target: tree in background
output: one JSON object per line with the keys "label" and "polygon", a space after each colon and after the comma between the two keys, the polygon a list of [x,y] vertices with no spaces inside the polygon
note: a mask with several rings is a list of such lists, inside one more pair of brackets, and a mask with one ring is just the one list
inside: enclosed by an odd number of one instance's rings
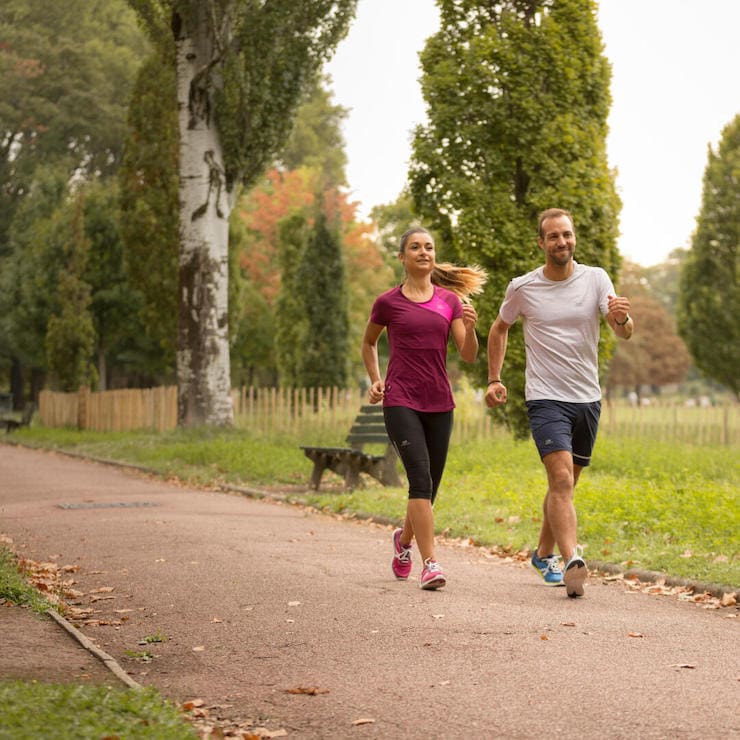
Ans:
{"label": "tree in background", "polygon": [[[146,50],[146,40],[124,0],[111,0],[102,4],[92,0],[51,4],[38,0],[5,0],[0,6],[0,202],[0,275],[12,288],[12,293],[28,292],[21,279],[36,287],[55,283],[37,272],[56,269],[56,262],[36,261],[25,235],[32,226],[28,219],[32,209],[20,212],[24,200],[47,188],[51,169],[65,188],[73,175],[77,180],[104,177],[115,171],[121,158],[126,106],[137,63]],[[28,333],[38,341],[30,348],[31,340],[13,330],[13,326],[28,324],[28,317],[12,315],[20,312],[20,304],[4,292],[0,299],[0,328],[7,326],[10,333],[0,336],[0,351],[10,358],[12,390],[16,409],[23,405],[27,374],[30,369],[32,397],[36,396],[45,371],[44,342],[45,326]],[[35,304],[54,301],[52,295],[32,299]],[[25,227],[12,225],[18,216]]]}
{"label": "tree in background", "polygon": [[[240,267],[245,279],[254,289],[252,295],[261,308],[256,322],[251,302],[241,322],[249,326],[249,334],[260,348],[274,347],[274,353],[262,352],[258,355],[232,351],[232,367],[250,369],[241,375],[262,383],[292,385],[297,382],[305,331],[305,307],[300,306],[315,295],[298,284],[296,274],[312,228],[315,224],[316,204],[321,198],[335,205],[345,272],[349,319],[349,347],[358,347],[374,295],[391,286],[393,278],[374,235],[372,225],[359,221],[356,203],[350,202],[342,187],[346,180],[344,169],[345,159],[340,125],[347,111],[332,103],[326,79],[319,78],[303,105],[299,108],[291,137],[275,168],[269,170],[257,185],[240,200],[239,212],[246,226],[247,234],[241,254]],[[360,382],[365,373],[359,353],[350,351],[348,365],[351,382]]]}
{"label": "tree in background", "polygon": [[305,318],[305,331],[296,384],[301,387],[345,387],[347,382],[348,324],[348,311],[344,264],[337,220],[326,215],[325,204],[319,199],[314,222],[310,230],[297,272],[297,282],[304,300]]}
{"label": "tree in background", "polygon": [[[439,0],[441,27],[422,50],[422,91],[426,101],[429,124],[416,130],[409,178],[415,208],[424,222],[438,234],[441,256],[452,261],[481,264],[490,273],[484,294],[476,302],[483,327],[491,326],[510,278],[537,267],[542,261],[536,238],[537,214],[547,207],[564,207],[574,214],[578,239],[577,258],[585,263],[604,267],[615,280],[619,261],[616,245],[619,202],[606,154],[607,119],[610,103],[610,73],[596,21],[596,6],[594,0],[504,0],[498,3]],[[511,399],[503,412],[518,437],[528,433],[524,402],[524,348],[519,323],[511,330],[504,372]],[[484,384],[485,362],[478,362],[474,372]],[[601,355],[612,343],[605,330]]]}
{"label": "tree in background", "polygon": [[263,4],[242,0],[223,3],[215,0],[129,0],[156,40],[171,28],[175,39],[179,137],[180,209],[179,282],[180,296],[177,351],[178,423],[187,426],[203,423],[221,425],[232,423],[228,328],[228,220],[241,186],[251,186],[287,140],[296,107],[307,85],[346,32],[357,0],[278,0]]}
{"label": "tree in background", "polygon": [[95,347],[95,329],[90,311],[91,289],[84,279],[90,244],[84,232],[84,198],[81,194],[76,199],[64,250],[65,262],[63,269],[59,272],[57,293],[59,310],[51,315],[47,324],[45,343],[49,369],[59,388],[64,391],[75,391],[81,387],[93,385],[97,379],[96,369],[92,361]]}
{"label": "tree in background", "polygon": [[697,366],[705,375],[730,389],[736,397],[740,397],[740,330],[737,323],[740,312],[740,288],[738,284],[740,225],[740,113],[723,130],[717,152],[709,148],[707,165],[704,173],[702,203],[690,251],[683,265],[681,275],[679,299],[679,329]]}
{"label": "tree in background", "polygon": [[177,171],[178,151],[177,104],[175,92],[174,45],[170,37],[158,40],[153,52],[143,63],[136,80],[128,112],[128,126],[123,159],[118,175],[120,191],[121,233],[124,242],[125,268],[130,281],[142,295],[141,318],[145,335],[160,351],[151,368],[153,374],[171,382],[174,377],[178,306],[178,175]]}
{"label": "tree in background", "polygon": [[288,387],[297,387],[301,385],[301,371],[308,327],[306,310],[308,302],[314,298],[317,292],[301,283],[301,265],[307,250],[309,235],[309,225],[305,212],[296,211],[279,221],[278,260],[280,271],[280,283],[275,302],[275,359],[280,383]]}

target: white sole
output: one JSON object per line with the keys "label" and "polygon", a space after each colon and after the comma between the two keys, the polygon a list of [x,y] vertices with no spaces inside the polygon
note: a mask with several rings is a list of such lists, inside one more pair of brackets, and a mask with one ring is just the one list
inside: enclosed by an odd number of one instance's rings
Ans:
{"label": "white sole", "polygon": [[587,567],[583,564],[577,563],[565,571],[563,575],[564,584],[565,584],[568,596],[572,598],[580,597],[584,595],[584,584],[586,580],[588,572]]}

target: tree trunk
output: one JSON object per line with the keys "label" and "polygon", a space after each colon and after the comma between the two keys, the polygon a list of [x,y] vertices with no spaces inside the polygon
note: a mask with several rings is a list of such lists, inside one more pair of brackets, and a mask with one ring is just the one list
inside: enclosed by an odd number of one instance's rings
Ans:
{"label": "tree trunk", "polygon": [[179,126],[180,216],[179,274],[179,310],[177,352],[178,426],[189,427],[204,424],[224,426],[234,423],[231,397],[228,331],[228,218],[234,202],[225,182],[222,147],[213,112],[213,78],[207,71],[215,53],[206,15],[208,3],[192,2],[189,23],[182,23],[177,15],[172,18],[177,56],[177,87]]}

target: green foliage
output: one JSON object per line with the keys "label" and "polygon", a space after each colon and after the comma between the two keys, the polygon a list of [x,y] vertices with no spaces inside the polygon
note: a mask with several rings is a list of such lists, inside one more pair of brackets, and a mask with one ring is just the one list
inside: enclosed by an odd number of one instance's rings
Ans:
{"label": "green foliage", "polygon": [[60,311],[57,300],[58,275],[64,261],[64,239],[70,224],[64,222],[63,208],[66,192],[66,177],[59,168],[49,168],[35,178],[28,192],[18,206],[10,233],[11,251],[2,261],[0,272],[0,325],[9,354],[19,359],[22,364],[33,368],[46,369],[46,359],[44,345],[48,321],[52,313]]}
{"label": "green foliage", "polygon": [[0,255],[7,249],[7,234],[15,208],[26,194],[38,167],[63,166],[68,176],[75,172],[96,176],[110,174],[118,166],[122,150],[125,110],[137,60],[143,53],[146,42],[124,0],[112,0],[102,4],[93,0],[50,4],[41,0],[6,0],[0,8],[0,111]]}
{"label": "green foliage", "polygon": [[155,689],[130,690],[105,686],[87,686],[72,684],[25,683],[18,681],[0,682],[0,705],[2,709],[2,726],[0,738],[32,738],[53,737],[58,740],[95,740],[114,737],[159,740],[183,740],[198,737],[195,729],[190,726],[174,704],[165,701]]}
{"label": "green foliage", "polygon": [[300,287],[305,314],[305,325],[297,384],[301,387],[345,387],[347,379],[348,347],[348,330],[347,297],[343,256],[337,227],[329,222],[323,210],[318,210],[297,270],[297,283]]}
{"label": "green foliage", "polygon": [[301,283],[300,268],[306,252],[309,235],[309,227],[304,213],[295,213],[281,220],[279,227],[278,257],[281,279],[275,307],[276,344],[275,353],[280,382],[283,386],[294,387],[300,383],[304,346],[308,330],[306,311],[306,303],[316,298],[316,293],[313,289],[307,290]]}
{"label": "green foliage", "polygon": [[[577,260],[606,268],[614,280],[619,262],[616,244],[619,203],[612,173],[608,170],[605,143],[610,100],[609,87],[610,73],[597,26],[595,3],[591,0],[544,0],[539,2],[461,3],[456,0],[440,0],[441,30],[429,39],[422,54],[422,89],[428,108],[429,124],[416,130],[409,183],[417,212],[438,235],[440,250],[448,259],[485,266],[490,274],[484,295],[476,300],[482,334],[495,318],[509,280],[542,263],[535,236],[538,213],[549,207],[568,208],[575,216],[578,237]],[[520,330],[511,331],[504,372],[509,390],[508,414],[515,433],[526,436],[526,415],[523,405],[524,348]],[[484,384],[485,363],[479,363],[473,370]],[[602,356],[611,343],[604,331]]]}
{"label": "green foliage", "polygon": [[347,186],[345,170],[347,162],[341,126],[347,115],[347,109],[332,103],[327,79],[318,79],[303,103],[298,109],[290,135],[279,157],[282,167],[288,170],[295,170],[301,167],[311,168],[320,172],[319,180],[325,187]]}
{"label": "green foliage", "polygon": [[710,149],[704,175],[702,205],[690,251],[682,267],[679,298],[679,332],[684,339],[697,366],[706,376],[724,385],[740,398],[740,330],[737,319],[740,314],[740,255],[738,251],[740,238],[740,113],[723,130],[717,153]]}
{"label": "green foliage", "polygon": [[177,106],[175,93],[174,48],[170,36],[160,40],[151,56],[143,64],[136,81],[128,114],[128,130],[123,160],[119,173],[121,220],[121,233],[125,247],[125,268],[130,281],[144,299],[140,309],[145,336],[159,349],[158,361],[151,369],[160,374],[171,373],[174,367],[178,309],[178,251],[179,239],[178,188],[178,153]]}
{"label": "green foliage", "polygon": [[357,0],[282,0],[266,3],[243,0],[239,4],[238,20],[231,46],[223,61],[221,73],[223,84],[214,89],[215,94],[217,122],[224,150],[227,184],[241,181],[247,187],[253,185],[271,161],[283,148],[290,133],[296,109],[323,64],[346,33],[356,8]]}

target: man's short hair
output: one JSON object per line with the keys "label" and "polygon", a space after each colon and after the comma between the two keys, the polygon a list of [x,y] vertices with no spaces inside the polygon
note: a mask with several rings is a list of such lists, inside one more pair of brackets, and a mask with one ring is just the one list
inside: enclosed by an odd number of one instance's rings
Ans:
{"label": "man's short hair", "polygon": [[573,227],[575,233],[575,226],[572,214],[568,210],[557,208],[550,208],[542,212],[539,217],[538,224],[538,236],[542,239],[544,239],[544,234],[543,225],[546,220],[553,218],[564,216],[569,219]]}

